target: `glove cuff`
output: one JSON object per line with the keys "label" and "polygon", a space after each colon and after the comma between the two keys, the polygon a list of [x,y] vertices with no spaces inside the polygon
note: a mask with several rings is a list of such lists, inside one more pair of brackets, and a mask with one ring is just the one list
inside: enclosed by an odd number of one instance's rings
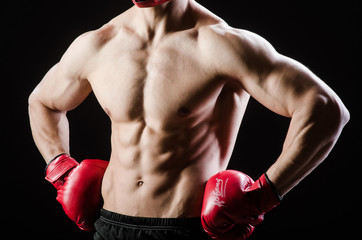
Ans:
{"label": "glove cuff", "polygon": [[46,176],[47,170],[50,164],[55,160],[62,155],[66,155],[66,153],[62,153],[56,156],[48,162],[44,170],[44,176]]}
{"label": "glove cuff", "polygon": [[255,214],[264,214],[277,206],[281,203],[281,197],[277,193],[275,189],[275,188],[271,182],[264,173],[259,179],[255,181],[251,187],[246,191],[246,195],[248,195],[250,200],[250,206],[255,206],[254,211],[255,209]]}
{"label": "glove cuff", "polygon": [[278,199],[279,200],[279,204],[280,204],[283,198],[283,197],[279,195],[278,191],[277,191],[275,186],[274,185],[270,180],[266,173],[264,173],[263,176],[264,176],[266,181],[269,185],[275,194],[275,195]]}
{"label": "glove cuff", "polygon": [[280,196],[277,192],[273,184],[268,178],[266,174],[263,174],[254,184],[260,185],[259,186],[261,192],[260,201],[261,201],[260,206],[260,210],[265,213],[269,211],[279,205],[280,205],[281,201],[281,197]]}
{"label": "glove cuff", "polygon": [[74,159],[68,155],[66,154],[60,154],[48,163],[45,170],[45,179],[53,184],[57,189],[56,183],[58,180],[63,179],[68,172],[75,167],[79,165],[79,163]]}

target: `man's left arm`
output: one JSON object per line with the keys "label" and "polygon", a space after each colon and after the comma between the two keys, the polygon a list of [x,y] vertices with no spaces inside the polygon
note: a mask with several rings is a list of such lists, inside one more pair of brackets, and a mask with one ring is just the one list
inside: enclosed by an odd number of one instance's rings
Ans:
{"label": "man's left arm", "polygon": [[306,67],[294,60],[277,53],[273,47],[264,39],[257,35],[246,31],[236,30],[227,36],[227,41],[219,45],[224,54],[224,73],[239,81],[250,95],[266,107],[278,114],[292,118],[281,154],[277,160],[267,171],[267,175],[279,194],[283,196],[295,186],[325,159],[333,147],[341,133],[342,129],[349,120],[349,112],[335,92]]}
{"label": "man's left arm", "polygon": [[[328,155],[332,149],[340,135],[343,128],[349,119],[349,113],[337,94],[306,68],[290,59],[282,57],[284,62],[282,67],[276,66],[274,70],[265,79],[263,89],[268,89],[266,93],[275,98],[278,95],[276,102],[282,100],[282,105],[284,105],[291,120],[281,154],[275,163],[268,169],[267,174],[272,183],[274,183],[278,193],[283,196],[301,181],[323,161]],[[263,96],[260,101],[263,105]]]}

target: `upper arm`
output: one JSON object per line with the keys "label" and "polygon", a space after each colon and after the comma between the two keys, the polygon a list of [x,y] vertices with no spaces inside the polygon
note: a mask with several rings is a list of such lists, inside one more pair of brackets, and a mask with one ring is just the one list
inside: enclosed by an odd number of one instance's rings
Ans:
{"label": "upper arm", "polygon": [[223,37],[218,39],[220,47],[217,54],[222,57],[215,58],[223,61],[217,60],[216,65],[219,73],[240,81],[245,90],[254,98],[269,109],[283,116],[291,117],[296,110],[304,104],[306,99],[316,98],[320,96],[336,96],[334,92],[306,67],[300,63],[292,59],[278,53],[266,40],[259,36],[250,32],[241,30],[230,30],[225,33]]}
{"label": "upper arm", "polygon": [[46,107],[55,111],[68,111],[73,109],[79,105],[89,94],[91,91],[91,87],[87,79],[87,73],[92,55],[94,51],[91,47],[91,43],[89,34],[83,34],[74,41],[62,57],[60,61],[49,70],[30,96],[30,98],[35,99]]}

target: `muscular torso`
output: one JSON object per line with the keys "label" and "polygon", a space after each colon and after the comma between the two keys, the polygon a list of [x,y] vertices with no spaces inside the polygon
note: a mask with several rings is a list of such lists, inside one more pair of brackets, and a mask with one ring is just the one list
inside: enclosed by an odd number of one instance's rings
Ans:
{"label": "muscular torso", "polygon": [[349,113],[337,95],[323,82],[302,64],[278,53],[265,39],[248,31],[232,28],[194,1],[169,1],[164,7],[144,9],[133,7],[99,29],[82,35],[73,42],[61,59],[44,77],[29,97],[29,115],[34,141],[47,162],[60,153],[69,152],[69,123],[65,113],[77,107],[93,90],[102,107],[111,119],[112,127],[110,162],[103,179],[102,192],[105,209],[126,215],[150,217],[189,217],[200,216],[204,186],[208,178],[226,167],[234,146],[239,126],[250,95],[273,112],[291,118],[290,124],[280,156],[266,172],[280,194],[284,195],[312,171],[329,153],[349,118]]}
{"label": "muscular torso", "polygon": [[157,40],[144,38],[130,27],[116,23],[97,31],[104,39],[102,46],[93,61],[88,80],[99,102],[112,121],[112,131],[111,142],[112,150],[110,163],[103,180],[102,191],[105,209],[127,215],[150,217],[192,217],[200,215],[204,185],[208,178],[219,170],[225,169],[234,145],[239,125],[243,115],[249,95],[235,82],[219,74],[210,67],[200,44],[207,40],[198,27],[166,34]]}

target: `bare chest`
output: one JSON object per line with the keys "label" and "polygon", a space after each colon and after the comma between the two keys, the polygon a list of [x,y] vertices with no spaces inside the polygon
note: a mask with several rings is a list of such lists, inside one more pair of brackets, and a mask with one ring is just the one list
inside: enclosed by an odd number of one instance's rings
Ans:
{"label": "bare chest", "polygon": [[128,122],[143,119],[155,128],[171,127],[189,117],[194,116],[212,107],[216,100],[222,88],[222,81],[211,71],[207,67],[207,63],[203,62],[202,54],[197,46],[197,40],[186,35],[167,39],[161,42],[156,46],[150,46],[146,43],[134,38],[127,36],[122,37],[110,43],[101,50],[93,71],[89,79],[96,96],[101,105],[114,122]]}

